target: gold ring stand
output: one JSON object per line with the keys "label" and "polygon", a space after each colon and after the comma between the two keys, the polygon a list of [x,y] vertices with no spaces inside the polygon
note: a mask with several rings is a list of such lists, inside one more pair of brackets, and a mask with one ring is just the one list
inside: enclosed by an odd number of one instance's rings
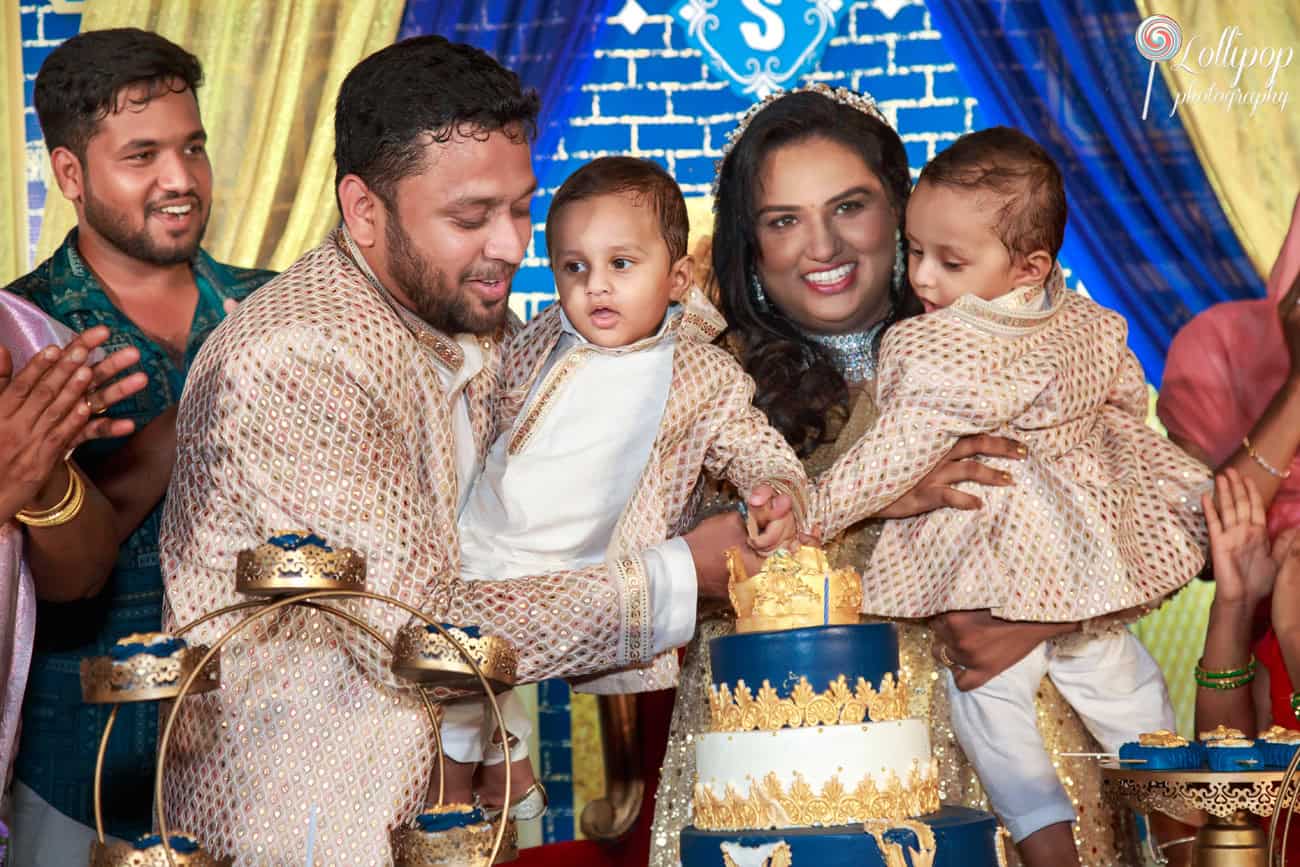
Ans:
{"label": "gold ring stand", "polygon": [[[1142,813],[1163,812],[1177,818],[1190,818],[1202,810],[1209,818],[1197,832],[1193,846],[1193,867],[1272,867],[1285,864],[1286,836],[1300,783],[1295,774],[1299,751],[1287,769],[1217,772],[1204,769],[1176,771],[1141,770],[1109,760],[1101,762],[1103,773],[1103,790],[1113,802]],[[1270,827],[1266,829],[1250,817],[1272,818]],[[1280,817],[1283,831],[1277,832]]]}
{"label": "gold ring stand", "polygon": [[[402,630],[429,634],[451,651],[439,664],[426,660],[408,679],[420,684],[419,693],[433,732],[439,781],[437,806],[444,806],[444,760],[436,701],[480,692],[486,697],[503,744],[510,739],[495,694],[514,685],[514,650],[498,638],[475,647],[461,629],[448,630],[421,611],[397,599],[364,590],[365,561],[351,550],[341,549],[331,569],[300,551],[286,551],[285,561],[302,568],[275,570],[261,549],[239,554],[237,590],[264,599],[238,603],[213,611],[171,633],[178,638],[210,620],[233,613],[248,612],[209,647],[194,644],[181,654],[179,681],[146,689],[112,690],[105,657],[82,661],[84,701],[113,704],[100,741],[94,776],[94,810],[97,835],[90,852],[89,867],[232,867],[233,858],[215,858],[202,850],[183,852],[173,849],[166,822],[163,778],[172,732],[183,698],[220,688],[219,653],[229,641],[255,623],[293,605],[307,607],[346,621],[383,646],[393,659],[393,671],[402,676],[410,665],[399,666],[395,646],[357,615],[322,602],[347,599],[369,600],[401,609],[426,626],[414,624]],[[102,765],[120,703],[177,698],[167,713],[160,739],[155,783],[155,808],[161,844],[141,851],[129,842],[106,843],[101,804]],[[515,828],[504,808],[496,828],[480,834],[470,858],[458,862],[473,867],[484,867],[513,857]],[[412,826],[400,826],[391,834],[398,867],[421,867],[425,853],[407,846],[411,861],[397,847],[400,840],[414,840],[420,832]],[[510,762],[506,763],[504,804],[511,804]],[[486,672],[478,659],[489,662]]]}

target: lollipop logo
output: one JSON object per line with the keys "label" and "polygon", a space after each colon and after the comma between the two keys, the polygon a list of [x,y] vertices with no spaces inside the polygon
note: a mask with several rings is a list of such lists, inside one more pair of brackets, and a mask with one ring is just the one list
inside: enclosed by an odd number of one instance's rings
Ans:
{"label": "lollipop logo", "polygon": [[1147,119],[1156,63],[1169,60],[1176,56],[1182,45],[1182,32],[1177,22],[1169,16],[1157,14],[1148,17],[1139,24],[1135,34],[1135,41],[1139,53],[1151,63],[1150,67],[1142,114],[1142,120]]}
{"label": "lollipop logo", "polygon": [[1177,53],[1182,44],[1182,36],[1181,29],[1177,22],[1169,16],[1156,14],[1148,17],[1141,22],[1135,34],[1135,39],[1138,50],[1144,58],[1154,63],[1172,59]]}
{"label": "lollipop logo", "polygon": [[[1284,110],[1290,94],[1279,79],[1294,61],[1295,47],[1255,42],[1240,26],[1230,25],[1223,28],[1215,44],[1202,39],[1203,34],[1189,33],[1186,39],[1179,23],[1168,15],[1156,14],[1143,19],[1135,31],[1134,40],[1138,52],[1150,65],[1141,118],[1147,120],[1157,63],[1170,62],[1180,89],[1175,91],[1171,80],[1173,102],[1172,115],[1183,105],[1209,103],[1219,104],[1230,110],[1239,105],[1248,106],[1252,115],[1263,105],[1275,105]],[[1250,75],[1242,80],[1249,69]]]}

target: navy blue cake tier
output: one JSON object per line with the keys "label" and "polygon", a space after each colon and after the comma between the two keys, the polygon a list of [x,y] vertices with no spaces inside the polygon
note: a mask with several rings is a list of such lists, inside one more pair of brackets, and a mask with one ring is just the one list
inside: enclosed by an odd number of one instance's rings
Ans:
{"label": "navy blue cake tier", "polygon": [[[703,831],[689,826],[681,832],[681,867],[724,867],[723,846],[731,850],[736,846],[748,849],[787,844],[793,866],[810,865],[817,867],[886,867],[886,860],[876,840],[859,824],[826,828],[799,828],[764,831]],[[998,855],[997,823],[991,814],[957,806],[949,806],[918,819],[933,831],[935,846],[934,867],[997,867],[1001,862]],[[896,826],[882,835],[886,845],[898,845],[904,853],[918,847],[916,832]]]}
{"label": "navy blue cake tier", "polygon": [[733,689],[741,679],[755,692],[766,679],[782,698],[788,698],[802,675],[816,691],[826,690],[828,684],[844,675],[851,688],[858,678],[877,688],[887,673],[895,677],[900,663],[896,627],[887,623],[864,624],[820,626],[778,631],[735,634],[713,639],[710,645],[712,677],[715,688],[724,684]]}

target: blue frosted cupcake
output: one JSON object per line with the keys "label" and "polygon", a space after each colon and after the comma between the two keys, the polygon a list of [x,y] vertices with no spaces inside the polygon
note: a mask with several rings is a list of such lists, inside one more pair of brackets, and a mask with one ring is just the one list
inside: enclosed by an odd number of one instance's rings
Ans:
{"label": "blue frosted cupcake", "polygon": [[1222,772],[1260,769],[1260,754],[1252,740],[1244,738],[1219,738],[1204,742],[1207,760],[1211,770]]}
{"label": "blue frosted cupcake", "polygon": [[1119,758],[1129,764],[1136,770],[1189,770],[1200,766],[1199,751],[1185,739],[1173,732],[1166,730],[1161,730],[1154,732],[1140,734],[1138,741],[1123,744],[1119,751]]}
{"label": "blue frosted cupcake", "polygon": [[1273,769],[1284,769],[1288,767],[1292,759],[1300,748],[1300,732],[1275,725],[1259,734],[1255,744],[1261,761],[1265,767]]}

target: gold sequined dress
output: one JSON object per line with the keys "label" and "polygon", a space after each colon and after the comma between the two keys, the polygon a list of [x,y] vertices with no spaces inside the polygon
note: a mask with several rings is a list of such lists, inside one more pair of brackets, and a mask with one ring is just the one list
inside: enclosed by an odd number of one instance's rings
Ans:
{"label": "gold sequined dress", "polygon": [[[719,612],[701,619],[695,639],[688,645],[679,681],[666,753],[656,797],[649,864],[653,867],[679,867],[679,832],[689,823],[695,772],[695,736],[709,729],[708,690],[712,682],[708,652],[709,640],[734,632],[734,620]],[[932,747],[940,772],[940,800],[987,811],[989,803],[951,728],[947,695],[931,651],[931,633],[926,627],[904,622],[899,624],[901,666],[911,687],[910,710],[912,717],[929,720]],[[1135,829],[1130,814],[1114,810],[1102,800],[1100,768],[1090,759],[1057,757],[1055,761],[1062,782],[1079,816],[1073,831],[1083,867],[1111,867],[1140,864]],[[1049,754],[1098,751],[1098,745],[1047,677],[1038,690],[1037,708],[1040,731]],[[869,383],[855,395],[848,419],[838,420],[838,432],[804,462],[810,477],[817,478],[874,425],[878,414],[873,397],[874,383]],[[862,568],[869,559],[884,522],[865,521],[853,526],[826,546],[831,562]]]}

